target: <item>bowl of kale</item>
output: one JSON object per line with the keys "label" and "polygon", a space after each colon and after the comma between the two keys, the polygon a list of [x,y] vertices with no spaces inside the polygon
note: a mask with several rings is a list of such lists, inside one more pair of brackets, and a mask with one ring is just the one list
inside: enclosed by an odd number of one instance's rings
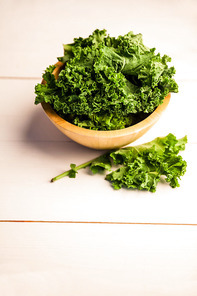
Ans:
{"label": "bowl of kale", "polygon": [[178,86],[173,77],[175,73],[175,68],[167,66],[171,60],[170,56],[157,54],[155,48],[149,48],[143,44],[142,34],[135,34],[131,31],[124,36],[112,37],[108,35],[106,30],[100,30],[96,29],[91,35],[86,38],[74,38],[73,43],[64,45],[64,55],[58,58],[58,62],[54,65],[50,65],[44,72],[42,82],[35,85],[35,104],[41,104],[46,114],[59,130],[76,142],[91,148],[98,149],[111,149],[127,145],[140,137],[156,123],[162,113],[166,108],[170,99],[170,93],[178,93]]}

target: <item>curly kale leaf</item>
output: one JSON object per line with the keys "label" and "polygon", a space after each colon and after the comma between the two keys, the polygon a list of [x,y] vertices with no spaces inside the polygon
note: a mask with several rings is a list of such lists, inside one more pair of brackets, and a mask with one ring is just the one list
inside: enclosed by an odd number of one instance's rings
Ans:
{"label": "curly kale leaf", "polygon": [[[178,140],[173,134],[169,134],[165,137],[159,137],[150,142],[141,145],[122,148],[112,151],[110,151],[96,158],[78,166],[71,165],[71,169],[58,176],[53,178],[52,182],[66,176],[75,177],[79,169],[89,167],[94,174],[99,172],[112,171],[107,174],[105,179],[111,182],[114,189],[126,188],[130,188],[155,192],[158,183],[164,175],[166,181],[172,188],[179,187],[179,179],[185,174],[187,165],[186,161],[182,157],[179,152],[185,149],[185,145],[188,141],[186,136]],[[115,165],[116,169],[112,170]]]}
{"label": "curly kale leaf", "polygon": [[57,83],[53,74],[52,74],[56,66],[52,65],[48,67],[47,68],[44,73],[43,76],[44,83],[42,84],[40,84],[40,83],[35,86],[35,91],[36,95],[35,104],[38,104],[44,102],[52,104],[55,100],[59,100]]}
{"label": "curly kale leaf", "polygon": [[178,92],[178,86],[173,78],[175,71],[174,67],[168,67],[168,63],[172,60],[167,55],[161,56],[155,53],[155,48],[150,49],[143,44],[142,35],[131,32],[123,36],[116,37],[110,37],[105,30],[95,30],[92,35],[86,38],[75,38],[73,43],[64,45],[64,56],[57,59],[66,65],[61,71],[57,80],[54,77],[52,73],[52,66],[48,67],[43,76],[46,85],[38,84],[35,89],[36,96],[35,103],[37,104],[44,101],[50,103],[60,116],[79,126],[91,129],[100,130],[111,130],[124,128],[138,122],[143,114],[147,115],[154,111],[156,107],[162,103],[166,95],[170,92]]}
{"label": "curly kale leaf", "polygon": [[95,174],[99,172],[102,172],[106,170],[110,171],[111,169],[112,164],[110,159],[109,154],[105,154],[103,155],[102,155],[91,162],[90,169],[91,170],[93,174]]}
{"label": "curly kale leaf", "polygon": [[179,186],[178,180],[186,171],[186,161],[184,161],[180,155],[177,155],[180,150],[184,150],[187,142],[187,138],[186,136],[181,139],[177,140],[173,134],[170,134],[162,138],[159,137],[148,143],[133,147],[123,148],[111,153],[110,156],[115,164],[120,164],[122,166],[106,176],[107,180],[112,182],[112,184],[115,189],[119,189],[123,187],[131,188],[144,189],[154,192],[156,189],[157,184],[160,180],[161,176],[166,176],[166,181],[174,188]]}

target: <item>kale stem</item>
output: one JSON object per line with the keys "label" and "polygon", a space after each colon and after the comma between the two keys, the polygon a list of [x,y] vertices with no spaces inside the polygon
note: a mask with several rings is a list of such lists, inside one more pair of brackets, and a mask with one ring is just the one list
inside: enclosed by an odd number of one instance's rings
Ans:
{"label": "kale stem", "polygon": [[[75,167],[75,171],[76,169],[77,171],[81,169],[85,168],[91,165],[91,163],[95,161],[100,157],[101,157],[101,155],[97,157],[91,160],[79,165]],[[68,170],[62,173],[51,179],[51,182],[54,182],[64,177],[68,176],[71,170],[72,169]],[[104,155],[110,153],[108,152],[103,154],[102,153],[103,157]]]}

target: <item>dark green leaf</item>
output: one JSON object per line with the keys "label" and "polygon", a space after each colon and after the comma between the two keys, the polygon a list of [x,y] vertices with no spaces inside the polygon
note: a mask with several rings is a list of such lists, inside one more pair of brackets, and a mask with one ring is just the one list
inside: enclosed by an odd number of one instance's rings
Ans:
{"label": "dark green leaf", "polygon": [[108,172],[111,168],[111,162],[108,154],[104,154],[106,155],[103,155],[99,157],[91,163],[90,169],[93,173],[94,174],[99,172],[103,172],[104,170],[108,170]]}
{"label": "dark green leaf", "polygon": [[77,168],[76,170],[76,165],[74,164],[70,164],[70,168],[71,168],[69,172],[69,176],[68,174],[69,178],[75,178],[77,173],[78,173]]}
{"label": "dark green leaf", "polygon": [[49,66],[43,75],[46,85],[37,84],[35,88],[36,97],[35,104],[43,102],[50,103],[60,116],[78,126],[96,130],[113,130],[125,128],[138,122],[142,119],[142,114],[147,117],[158,106],[162,103],[166,95],[170,92],[178,92],[178,86],[173,78],[175,71],[174,67],[168,67],[168,63],[172,60],[166,55],[162,56],[155,53],[155,48],[150,49],[143,44],[142,35],[131,32],[123,36],[115,37],[108,36],[106,30],[100,30],[96,29],[88,38],[75,38],[73,44],[64,44],[64,56],[57,59],[66,65],[61,71],[56,81],[52,73],[54,66]]}

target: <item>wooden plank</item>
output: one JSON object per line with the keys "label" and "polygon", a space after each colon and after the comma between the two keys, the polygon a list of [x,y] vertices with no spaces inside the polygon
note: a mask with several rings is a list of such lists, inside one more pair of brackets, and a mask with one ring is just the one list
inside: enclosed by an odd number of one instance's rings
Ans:
{"label": "wooden plank", "polygon": [[0,76],[23,76],[40,77],[44,69],[49,65],[56,62],[56,57],[63,55],[62,43],[71,43],[75,37],[87,37],[96,28],[106,28],[111,36],[118,36],[132,30],[136,33],[143,33],[146,45],[150,47],[156,47],[159,52],[169,54],[173,59],[173,64],[177,70],[177,77],[183,78],[193,77],[197,75],[195,70],[197,65],[196,52],[196,43],[194,38],[196,26],[196,2],[191,0],[187,2],[182,1],[180,7],[177,7],[177,0],[168,0],[158,5],[157,1],[148,2],[144,0],[137,1],[134,8],[132,1],[124,1],[124,5],[120,2],[116,1],[115,6],[113,1],[93,1],[87,0],[82,2],[77,0],[74,3],[66,1],[61,1],[55,2],[51,0],[46,1],[29,1],[21,0],[20,3],[13,1],[3,1],[0,12],[1,26],[0,37],[2,41],[0,51]]}
{"label": "wooden plank", "polygon": [[75,163],[80,164],[100,154],[100,152],[81,147],[73,142],[9,142],[1,145],[0,162],[1,162],[0,213],[0,219],[47,220],[80,221],[109,221],[136,222],[197,223],[196,210],[197,201],[195,191],[195,180],[196,176],[195,171],[197,166],[196,151],[196,144],[188,144],[187,148],[182,155],[188,162],[187,174],[183,177],[179,188],[173,189],[168,185],[164,183],[159,184],[156,193],[152,193],[134,190],[114,190],[108,182],[104,180],[104,175],[92,175],[86,170],[81,170],[76,179],[65,178],[54,183],[50,183],[50,178],[69,168],[69,163]]}
{"label": "wooden plank", "polygon": [[1,238],[0,247],[0,294],[6,296],[41,296],[66,295],[73,296],[78,295],[82,296],[117,295],[139,295],[164,296],[173,295],[186,296],[184,295],[197,296],[197,258],[196,254],[197,244],[197,227],[181,226],[157,226],[123,225],[60,224],[0,223],[0,234]]}

